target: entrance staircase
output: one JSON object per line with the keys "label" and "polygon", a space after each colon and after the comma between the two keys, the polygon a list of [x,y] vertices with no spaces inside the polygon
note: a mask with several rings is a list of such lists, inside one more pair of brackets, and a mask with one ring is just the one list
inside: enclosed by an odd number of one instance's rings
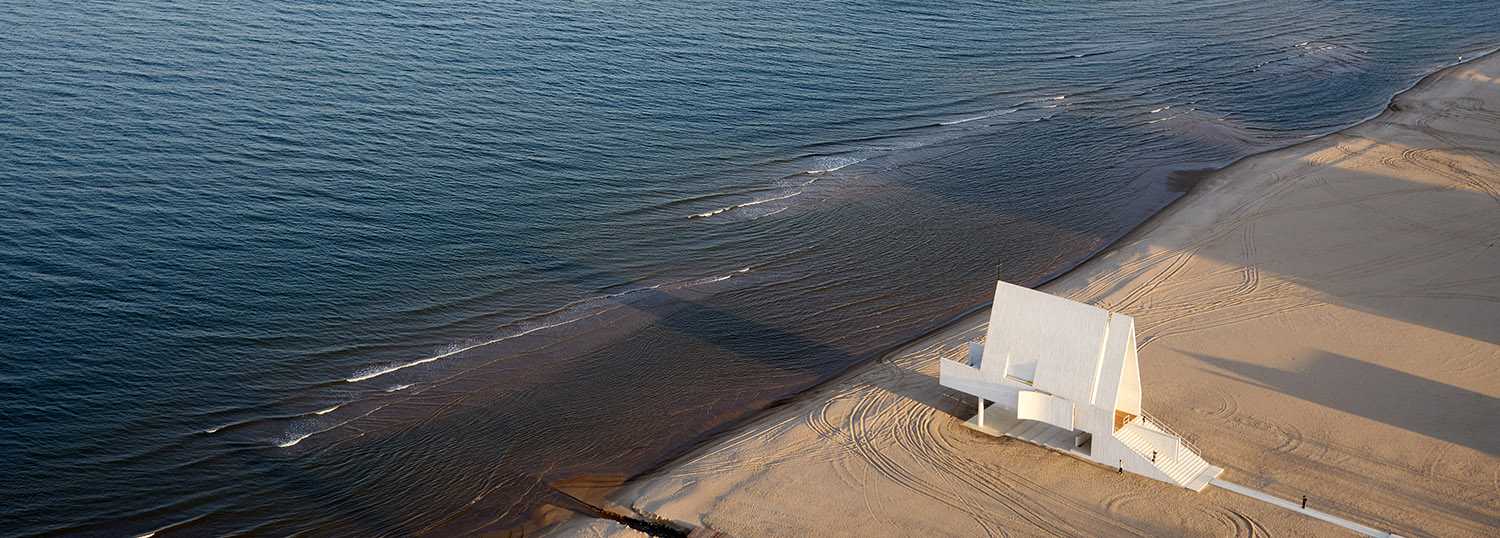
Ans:
{"label": "entrance staircase", "polygon": [[[1148,415],[1134,418],[1114,433],[1116,439],[1141,457],[1155,469],[1155,478],[1195,491],[1202,491],[1210,482],[1221,474],[1223,469],[1207,463],[1198,453],[1196,447],[1161,423]],[[1170,439],[1169,444],[1163,445],[1162,439]]]}

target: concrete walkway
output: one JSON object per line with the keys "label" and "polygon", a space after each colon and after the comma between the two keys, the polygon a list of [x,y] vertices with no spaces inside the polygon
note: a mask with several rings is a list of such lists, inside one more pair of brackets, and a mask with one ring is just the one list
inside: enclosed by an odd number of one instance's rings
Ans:
{"label": "concrete walkway", "polygon": [[1286,509],[1336,525],[1343,527],[1367,536],[1382,538],[1398,536],[1391,533],[1379,530],[1344,519],[1321,511],[1309,508],[1301,508],[1299,503],[1273,496],[1263,492],[1220,479],[1216,479],[1211,482],[1212,485]]}

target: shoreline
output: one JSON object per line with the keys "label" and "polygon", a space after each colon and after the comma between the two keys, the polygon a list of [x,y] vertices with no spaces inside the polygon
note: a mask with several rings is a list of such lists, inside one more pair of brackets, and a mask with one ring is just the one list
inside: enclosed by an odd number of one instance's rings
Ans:
{"label": "shoreline", "polygon": [[[1396,98],[1415,89],[1424,82],[1445,71],[1500,53],[1499,46],[1440,67],[1420,77],[1405,88],[1393,94],[1381,110],[1350,125],[1311,137],[1306,140],[1253,153],[1230,160],[1220,166],[1199,169],[1195,168],[1177,171],[1182,173],[1200,176],[1191,180],[1191,187],[1138,224],[1105,241],[1102,246],[1088,255],[1041,277],[1031,288],[1041,289],[1113,250],[1117,246],[1129,240],[1156,220],[1172,211],[1199,190],[1200,185],[1211,180],[1242,161],[1316,142],[1377,119],[1387,112]],[[853,365],[830,378],[794,395],[777,401],[746,419],[744,424],[737,424],[718,434],[685,448],[682,454],[652,469],[624,479],[626,484],[661,471],[680,459],[686,458],[704,446],[714,444],[719,437],[729,435],[746,424],[762,419],[782,406],[792,404],[828,385],[837,383],[849,377],[889,356],[894,355],[941,332],[963,323],[980,314],[986,314],[993,301],[983,301],[938,324],[930,330],[890,347],[873,360]]]}
{"label": "shoreline", "polygon": [[[1429,73],[1393,96],[1380,112],[1353,125],[1297,143],[1241,157],[1210,173],[1183,195],[1091,255],[1043,280],[1038,289],[1106,306],[1140,316],[1130,309],[1150,297],[1165,280],[1173,277],[1192,261],[1167,264],[1165,277],[1151,273],[1163,260],[1182,258],[1183,250],[1160,247],[1150,243],[1195,244],[1190,253],[1205,248],[1234,231],[1216,230],[1222,217],[1251,210],[1260,211],[1270,196],[1261,197],[1260,205],[1247,209],[1243,201],[1264,193],[1252,192],[1268,180],[1233,181],[1244,175],[1263,172],[1259,168],[1295,166],[1312,154],[1340,148],[1342,144],[1368,137],[1363,131],[1377,131],[1405,116],[1421,116],[1411,110],[1427,103],[1402,104],[1406,97],[1415,101],[1457,73],[1494,69],[1500,58],[1493,50]],[[901,376],[920,375],[921,363],[930,363],[946,349],[978,336],[983,326],[989,303],[984,303],[939,326],[929,333],[897,346],[877,360],[855,366],[827,381],[776,404],[730,430],[685,450],[682,455],[652,471],[630,478],[620,490],[608,495],[610,499],[633,510],[674,519],[694,511],[681,493],[668,494],[666,490],[694,487],[700,476],[691,466],[713,459],[745,459],[729,453],[753,451],[771,452],[772,459],[797,457],[799,450],[779,455],[775,443],[763,440],[758,448],[752,438],[785,436],[786,424],[814,404],[827,404],[848,396],[852,388],[871,385],[869,378],[895,368]],[[1259,518],[1250,518],[1252,529],[1259,522],[1273,521],[1295,529],[1329,531],[1306,521],[1266,511],[1264,507],[1242,507],[1258,514]],[[924,401],[919,403],[946,412],[948,420],[960,419],[973,411],[972,403],[958,401],[938,391],[936,401]],[[1264,488],[1267,484],[1276,485],[1277,480],[1256,480],[1271,473],[1257,473],[1244,466],[1224,465],[1240,480]],[[615,531],[593,521],[576,519],[556,528],[554,532]],[[1044,450],[1026,446],[1006,446],[1001,451],[1013,456],[1035,457]],[[1149,321],[1142,331],[1141,349],[1177,334],[1152,334]],[[1482,353],[1493,353],[1493,335],[1485,333],[1468,339],[1480,341]],[[837,453],[841,443],[830,443],[833,447],[819,447],[818,439],[828,440],[821,435],[812,440],[799,439],[800,444]],[[713,504],[722,504],[727,498],[752,496],[731,488],[714,497]],[[1358,510],[1340,514],[1355,520],[1376,523],[1396,523],[1373,520]],[[964,441],[985,445],[1021,445],[1002,440],[970,439]],[[1143,353],[1143,367],[1149,394],[1153,377],[1147,365],[1151,358]],[[718,528],[705,517],[709,512],[699,511],[691,522]],[[1479,449],[1494,463],[1492,448],[1484,438]],[[1211,446],[1204,456],[1214,463],[1233,463],[1217,458]],[[1132,280],[1153,282],[1149,288],[1131,288]],[[1479,398],[1489,398],[1492,386],[1486,385],[1484,390],[1475,392]],[[1210,495],[1222,505],[1237,507],[1242,505]],[[1146,402],[1160,407],[1163,402],[1149,395]],[[1156,411],[1172,420],[1182,413]],[[1405,532],[1423,533],[1424,528],[1406,528]],[[1193,297],[1199,301],[1212,296],[1199,293]],[[1140,489],[1157,489],[1149,485],[1132,484]],[[1452,109],[1434,114],[1441,119]],[[1189,426],[1190,435],[1202,433]],[[1072,468],[1071,473],[1090,473]],[[1163,492],[1154,492],[1159,496],[1173,496]],[[1230,325],[1248,322],[1231,320]],[[703,498],[695,508],[703,508]],[[1287,156],[1295,157],[1288,165]],[[774,481],[761,476],[760,481]],[[1386,528],[1403,528],[1398,524]],[[1327,165],[1314,162],[1311,166]]]}

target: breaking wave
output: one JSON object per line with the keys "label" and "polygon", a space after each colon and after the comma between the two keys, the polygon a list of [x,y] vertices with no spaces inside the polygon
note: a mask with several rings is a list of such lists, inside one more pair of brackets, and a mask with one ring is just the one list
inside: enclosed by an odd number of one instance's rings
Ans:
{"label": "breaking wave", "polygon": [[227,423],[201,430],[201,433],[208,434],[214,434],[226,429],[231,429],[263,421],[283,420],[316,415],[326,415],[342,407],[342,403],[327,408],[300,413],[292,414],[286,414],[271,416],[261,416]]}
{"label": "breaking wave", "polygon": [[317,433],[328,430],[319,431],[308,433],[293,437],[289,440],[278,443],[276,446],[283,448],[294,446],[303,440]]}
{"label": "breaking wave", "polygon": [[804,191],[797,191],[786,195],[747,202],[723,207],[713,210],[688,216],[689,219],[700,218],[707,218],[738,209],[791,198],[801,195]]}
{"label": "breaking wave", "polygon": [[[402,370],[447,358],[474,349],[517,338],[545,330],[564,326],[598,316],[612,309],[609,308],[589,308],[585,306],[637,293],[658,289],[671,283],[660,283],[654,285],[630,289],[614,293],[577,300],[539,316],[541,320],[569,312],[577,312],[581,306],[585,313],[550,323],[544,323],[499,337],[471,344],[451,344],[438,354],[404,363],[387,365],[382,367],[369,367],[356,371],[343,381],[350,383],[362,382]],[[687,282],[686,285],[694,285],[725,280],[729,278],[734,274]],[[750,206],[798,195],[800,191],[791,195],[741,204],[735,207]],[[386,388],[384,392],[397,392],[413,386],[409,383]],[[321,415],[339,408],[336,406],[316,413]],[[734,273],[745,273],[751,270],[747,267],[739,270]],[[679,280],[678,285],[685,284]]]}
{"label": "breaking wave", "polygon": [[746,267],[738,270],[731,274],[705,278],[691,283],[690,285],[700,285],[718,282],[730,279],[737,274],[741,274],[749,272],[750,268]]}
{"label": "breaking wave", "polygon": [[851,157],[844,157],[840,158],[832,158],[828,160],[838,163],[827,167],[807,170],[801,173],[808,175],[819,175],[833,172],[864,161],[867,159]]}
{"label": "breaking wave", "polygon": [[195,522],[209,515],[206,513],[194,516],[190,518],[159,527],[153,530],[140,534],[134,536],[134,538],[151,538],[161,532],[177,527]]}
{"label": "breaking wave", "polygon": [[940,122],[939,125],[954,125],[991,118],[1016,112],[1019,108],[1010,108],[982,115],[955,120],[950,121]]}
{"label": "breaking wave", "polygon": [[595,311],[583,316],[568,319],[554,323],[545,324],[504,336],[469,345],[450,345],[444,352],[428,357],[401,364],[366,368],[357,372],[344,380],[353,383],[372,379],[409,368],[433,362],[477,348],[520,337],[547,329],[564,326],[599,314],[603,311]]}
{"label": "breaking wave", "polygon": [[368,416],[388,406],[390,404],[385,404],[374,408],[360,415],[338,423],[328,427],[304,433],[292,435],[274,444],[281,449],[294,446],[306,439],[315,435],[331,431]]}

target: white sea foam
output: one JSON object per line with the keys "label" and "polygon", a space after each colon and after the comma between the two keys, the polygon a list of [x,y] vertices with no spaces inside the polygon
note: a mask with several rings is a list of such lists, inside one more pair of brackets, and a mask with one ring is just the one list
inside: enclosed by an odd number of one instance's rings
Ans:
{"label": "white sea foam", "polygon": [[343,404],[341,403],[328,408],[292,415],[283,415],[277,416],[259,417],[233,422],[226,423],[221,425],[204,429],[201,433],[208,434],[214,434],[226,428],[234,427],[261,421],[287,419],[315,415],[325,415],[339,409]]}
{"label": "white sea foam", "polygon": [[151,531],[137,535],[133,538],[151,538],[163,531],[177,527],[194,522],[207,516],[209,514],[205,513],[159,527]]}
{"label": "white sea foam", "polygon": [[824,168],[807,170],[803,173],[811,175],[818,175],[836,171],[865,160],[862,158],[845,157],[830,159],[838,164]]}
{"label": "white sea foam", "polygon": [[765,199],[755,200],[748,202],[733,205],[702,213],[691,215],[687,218],[705,218],[714,216],[729,211],[737,209],[786,199],[801,195],[804,191],[797,191],[790,194]]}
{"label": "white sea foam", "polygon": [[746,267],[738,270],[731,274],[705,278],[694,282],[690,285],[699,285],[718,282],[730,279],[736,274],[741,274],[749,272],[750,268]]}
{"label": "white sea foam", "polygon": [[400,391],[413,386],[413,384],[399,384],[386,389],[384,392],[388,393]]}
{"label": "white sea foam", "polygon": [[457,353],[458,351],[445,353],[399,365],[392,365],[382,368],[365,369],[346,379],[347,382],[358,382],[378,377],[404,369],[436,361],[447,357]]}
{"label": "white sea foam", "polygon": [[368,416],[390,405],[386,404],[374,408],[358,416],[322,429],[300,434],[296,434],[279,442],[275,443],[275,447],[284,448],[294,446],[306,439],[315,435],[337,429],[343,426]]}
{"label": "white sea foam", "polygon": [[1019,109],[1011,108],[977,116],[944,122],[941,122],[940,125],[955,125],[973,121],[982,120],[1015,112]]}
{"label": "white sea foam", "polygon": [[1149,120],[1144,124],[1152,124],[1177,118],[1182,117],[1190,113],[1195,109],[1190,108],[1185,111],[1180,113],[1174,114],[1168,116],[1153,120]]}
{"label": "white sea foam", "polygon": [[745,207],[791,198],[802,194],[802,191],[798,191],[787,195],[760,200],[756,200],[739,205],[738,207]]}
{"label": "white sea foam", "polygon": [[1167,110],[1171,108],[1171,105],[1167,105],[1162,107],[1160,107],[1152,110],[1149,112],[1153,114],[1158,113]]}
{"label": "white sea foam", "polygon": [[293,446],[299,443],[303,440],[313,435],[318,432],[313,432],[294,437],[287,441],[282,442],[277,444],[278,447],[284,448]]}
{"label": "white sea foam", "polygon": [[1152,124],[1173,119],[1177,118],[1181,116],[1181,114],[1177,114],[1179,115],[1174,115],[1153,120],[1146,121],[1146,124]]}
{"label": "white sea foam", "polygon": [[376,368],[367,368],[359,371],[344,380],[348,382],[360,382],[392,373],[397,371],[443,359],[469,350],[520,337],[539,331],[569,324],[599,314],[595,312],[588,315],[549,324],[542,325],[516,333],[466,346],[451,345],[445,352],[432,356],[402,364],[392,365]]}

